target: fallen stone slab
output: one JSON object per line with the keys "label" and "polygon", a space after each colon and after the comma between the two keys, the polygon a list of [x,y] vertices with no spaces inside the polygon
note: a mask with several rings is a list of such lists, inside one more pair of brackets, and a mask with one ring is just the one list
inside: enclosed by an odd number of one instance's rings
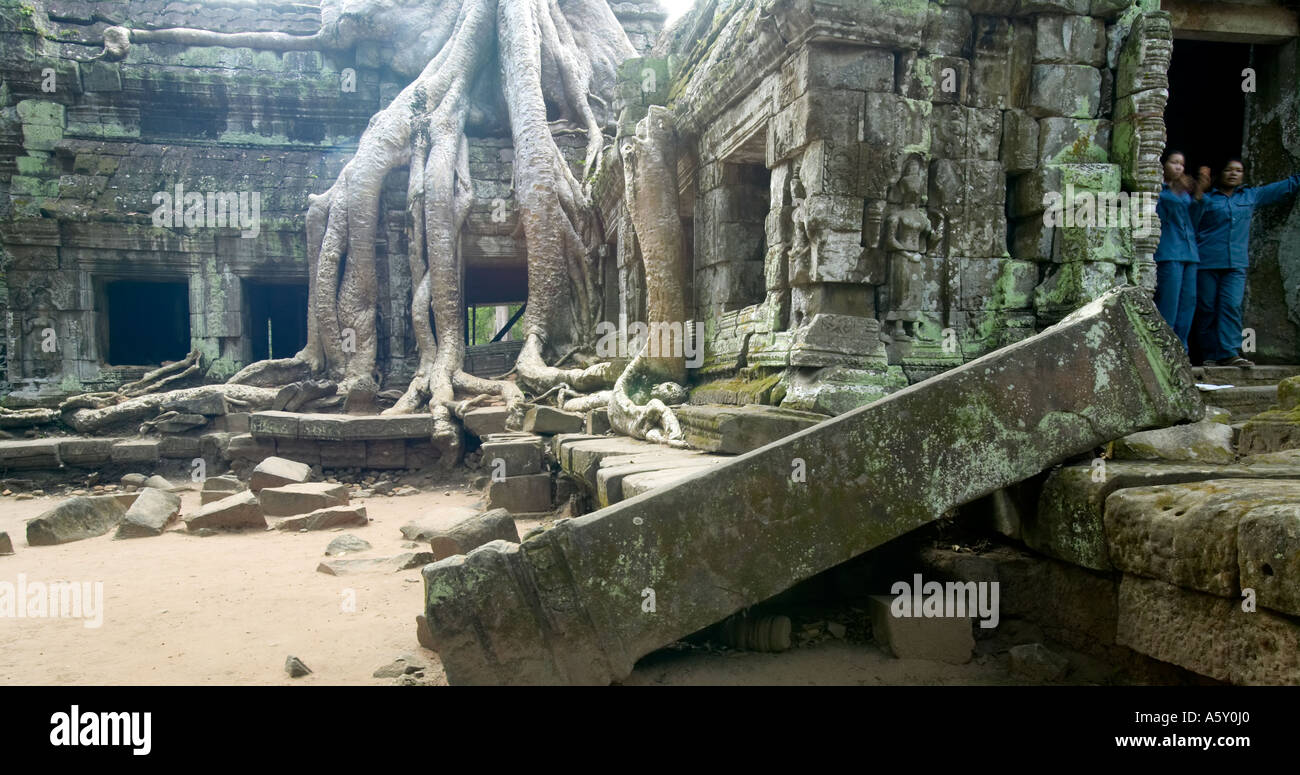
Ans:
{"label": "fallen stone slab", "polygon": [[504,509],[493,509],[460,522],[448,529],[433,535],[429,539],[434,561],[458,554],[464,554],[482,545],[494,540],[503,540],[518,543],[520,539],[515,522],[508,511]]}
{"label": "fallen stone slab", "polygon": [[507,408],[502,406],[472,409],[466,413],[463,420],[466,431],[471,434],[480,438],[492,434],[505,432],[506,428],[505,423],[508,412]]}
{"label": "fallen stone slab", "polygon": [[265,529],[267,525],[262,507],[256,495],[250,491],[243,491],[202,506],[198,511],[184,518],[188,529],[193,533],[203,529],[222,530],[233,530],[253,528]]}
{"label": "fallen stone slab", "polygon": [[326,556],[337,556],[349,553],[353,553],[366,551],[372,548],[371,544],[363,539],[350,534],[345,534],[336,537],[329,543],[325,551]]}
{"label": "fallen stone slab", "polygon": [[547,512],[551,510],[553,501],[551,476],[545,472],[531,475],[514,476],[492,481],[489,486],[489,504],[492,509],[504,509],[514,514]]}
{"label": "fallen stone slab", "polygon": [[311,469],[309,465],[284,458],[272,456],[264,459],[254,468],[249,480],[249,489],[256,493],[266,488],[307,482],[311,476]]}
{"label": "fallen stone slab", "polygon": [[[450,683],[606,683],[626,677],[640,657],[945,514],[951,509],[1019,481],[1122,435],[1203,417],[1204,410],[1181,345],[1141,288],[1114,289],[1045,331],[662,489],[575,519],[565,520],[520,545],[498,540],[425,567],[426,615]],[[658,605],[652,617],[641,610],[649,589]]]}
{"label": "fallen stone slab", "polygon": [[1300,685],[1300,624],[1265,609],[1243,611],[1241,601],[1201,593],[1158,580],[1125,575],[1119,584],[1117,642],[1143,654],[1222,681],[1240,685]]}
{"label": "fallen stone slab", "polygon": [[0,556],[15,554],[11,539],[7,532],[0,532]]}
{"label": "fallen stone slab", "polygon": [[1223,464],[1232,463],[1236,458],[1232,430],[1228,425],[1211,421],[1200,422],[1141,432],[1118,439],[1113,444],[1113,458],[1127,460],[1161,460],[1187,462],[1203,462]]}
{"label": "fallen stone slab", "polygon": [[289,517],[275,522],[276,529],[284,531],[314,531],[346,526],[363,526],[369,523],[365,507],[361,505],[347,505],[322,508],[304,515]]}
{"label": "fallen stone slab", "polygon": [[127,510],[114,537],[119,539],[156,536],[162,534],[167,526],[178,516],[181,508],[181,500],[178,495],[156,488],[147,488],[141,492],[136,500]]}
{"label": "fallen stone slab", "polygon": [[200,503],[204,505],[222,499],[245,489],[244,484],[235,477],[230,475],[210,477],[205,478],[200,495]]}
{"label": "fallen stone slab", "polygon": [[335,576],[369,572],[397,572],[421,567],[434,561],[431,552],[419,552],[417,553],[406,553],[390,557],[345,559],[335,558],[323,561],[317,567],[316,571]]}
{"label": "fallen stone slab", "polygon": [[703,450],[731,454],[747,452],[815,425],[827,419],[825,415],[758,404],[736,406],[720,405],[685,405],[674,410],[687,441],[692,447]]}
{"label": "fallen stone slab", "polygon": [[35,439],[31,440],[14,441],[10,440],[0,441],[0,470],[6,470],[58,468],[60,464],[59,451],[60,439]]}
{"label": "fallen stone slab", "polygon": [[349,497],[347,486],[342,484],[320,483],[299,483],[264,489],[258,494],[265,516],[293,516],[335,506],[347,506]]}
{"label": "fallen stone slab", "polygon": [[964,664],[970,661],[975,646],[970,616],[953,617],[895,616],[893,610],[895,597],[874,595],[868,598],[868,608],[871,616],[873,637],[887,651],[900,659],[921,659],[956,664]]}
{"label": "fallen stone slab", "polygon": [[1028,546],[1046,555],[1095,570],[1108,571],[1113,569],[1107,546],[1104,518],[1106,500],[1114,492],[1127,488],[1231,478],[1250,479],[1300,479],[1300,467],[1251,458],[1234,465],[1217,465],[1130,461],[1102,461],[1102,465],[1084,464],[1063,466],[1053,471],[1044,484],[1036,509],[1022,511],[1019,537]]}
{"label": "fallen stone slab", "polygon": [[535,405],[528,409],[524,417],[522,431],[530,433],[544,434],[573,433],[582,432],[585,428],[585,415],[577,412],[568,412],[551,407]]}
{"label": "fallen stone slab", "polygon": [[43,546],[61,544],[103,535],[120,523],[127,509],[117,497],[109,496],[77,496],[64,501],[26,523],[27,542],[29,546]]}
{"label": "fallen stone slab", "polygon": [[470,507],[458,507],[439,508],[402,526],[400,530],[402,536],[405,540],[426,543],[434,536],[440,534],[452,526],[462,521],[478,515],[481,510]]}
{"label": "fallen stone slab", "polygon": [[[1215,595],[1239,599],[1241,594],[1237,546],[1238,523],[1259,507],[1290,505],[1293,512],[1300,511],[1300,481],[1211,480],[1200,482],[1125,489],[1112,494],[1106,501],[1105,526],[1111,562],[1117,569]],[[1290,585],[1300,584],[1300,578],[1291,578]]]}

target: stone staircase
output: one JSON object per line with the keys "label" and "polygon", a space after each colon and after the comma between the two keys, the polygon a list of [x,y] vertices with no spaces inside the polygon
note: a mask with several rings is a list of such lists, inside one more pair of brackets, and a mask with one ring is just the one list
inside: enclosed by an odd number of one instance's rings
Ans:
{"label": "stone staircase", "polygon": [[1233,386],[1227,388],[1204,392],[1203,397],[1207,406],[1219,407],[1230,412],[1232,424],[1240,423],[1268,409],[1277,402],[1277,385],[1285,378],[1300,375],[1300,365],[1258,365],[1251,368],[1227,367],[1196,367],[1191,371],[1197,383]]}
{"label": "stone staircase", "polygon": [[579,518],[566,520],[520,544],[496,541],[425,567],[426,613],[434,641],[451,683],[606,683],[627,677],[638,658],[988,494],[1133,431],[1200,419],[1204,409],[1180,347],[1144,292],[1121,288],[1081,309],[1042,333],[872,403],[733,458],[651,449],[633,440],[556,435],[550,446],[560,467],[612,504]]}

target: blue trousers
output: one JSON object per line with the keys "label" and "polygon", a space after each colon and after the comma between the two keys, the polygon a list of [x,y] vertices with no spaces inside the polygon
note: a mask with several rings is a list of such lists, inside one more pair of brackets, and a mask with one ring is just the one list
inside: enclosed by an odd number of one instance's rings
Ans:
{"label": "blue trousers", "polygon": [[1196,335],[1204,359],[1220,361],[1232,358],[1237,355],[1242,343],[1242,310],[1246,280],[1246,269],[1202,269],[1197,272]]}
{"label": "blue trousers", "polygon": [[1157,281],[1154,299],[1157,307],[1165,320],[1175,332],[1186,350],[1197,305],[1198,266],[1196,262],[1171,261],[1156,262],[1156,277]]}

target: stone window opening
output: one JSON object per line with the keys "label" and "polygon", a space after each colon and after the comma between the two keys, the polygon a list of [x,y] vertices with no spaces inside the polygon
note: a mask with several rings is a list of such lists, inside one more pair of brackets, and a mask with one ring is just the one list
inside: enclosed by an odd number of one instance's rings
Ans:
{"label": "stone window opening", "polygon": [[248,317],[245,328],[245,337],[251,354],[250,363],[271,358],[291,358],[305,346],[307,337],[306,325],[308,284],[304,282],[273,282],[254,280],[244,280],[243,293]]}
{"label": "stone window opening", "polygon": [[152,366],[185,358],[191,347],[190,327],[189,286],[185,279],[141,281],[114,279],[102,279],[97,282],[97,333],[106,364],[116,366]]}

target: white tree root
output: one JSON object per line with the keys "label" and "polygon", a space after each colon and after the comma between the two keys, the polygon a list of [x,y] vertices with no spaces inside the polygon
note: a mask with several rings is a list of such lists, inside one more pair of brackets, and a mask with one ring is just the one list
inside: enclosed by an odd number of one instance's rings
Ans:
{"label": "white tree root", "polygon": [[[309,294],[307,345],[293,357],[251,364],[229,380],[228,386],[270,386],[319,377],[337,382],[341,394],[378,391],[376,317],[379,304],[375,260],[380,191],[389,172],[410,165],[406,227],[413,290],[411,312],[419,358],[415,375],[402,397],[386,413],[430,412],[435,418],[435,440],[450,463],[458,459],[460,432],[455,421],[468,406],[455,393],[499,396],[510,405],[524,400],[523,387],[536,392],[564,382],[582,393],[610,388],[617,374],[609,363],[565,370],[546,365],[545,348],[553,339],[560,347],[594,338],[598,302],[592,260],[604,237],[588,193],[570,169],[553,138],[547,115],[547,101],[587,135],[584,178],[590,180],[600,160],[617,66],[636,53],[605,0],[364,0],[358,3],[327,0],[322,6],[322,29],[310,37],[261,32],[230,34],[191,29],[137,30],[110,28],[105,34],[105,58],[125,58],[132,42],[283,50],[345,50],[361,40],[378,40],[394,48],[394,68],[419,75],[365,128],[356,153],[327,192],[311,196],[307,217]],[[528,253],[529,285],[525,343],[516,365],[518,383],[477,378],[464,372],[463,269],[459,237],[472,200],[465,133],[469,101],[479,74],[494,65],[498,63],[514,146],[515,201]],[[123,405],[79,409],[82,424],[98,426],[139,409]]]}

